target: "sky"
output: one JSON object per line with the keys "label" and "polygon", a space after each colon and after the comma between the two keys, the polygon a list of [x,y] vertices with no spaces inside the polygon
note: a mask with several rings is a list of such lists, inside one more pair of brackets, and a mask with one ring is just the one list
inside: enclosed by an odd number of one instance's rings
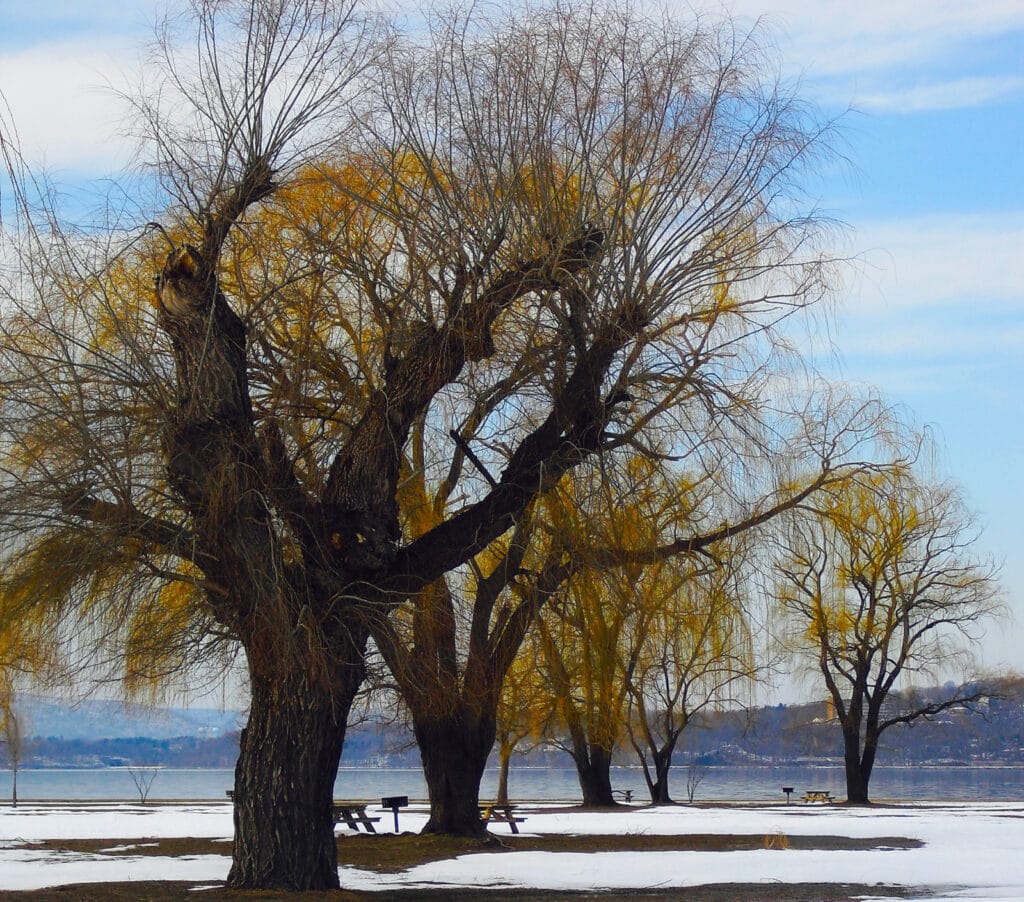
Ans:
{"label": "sky", "polygon": [[[945,472],[959,482],[985,529],[979,549],[1002,563],[1003,581],[1014,620],[991,628],[980,650],[984,666],[1024,671],[1024,481],[1024,87],[1024,0],[827,0],[735,0],[731,3],[669,1],[680,17],[728,12],[745,24],[760,21],[774,41],[784,77],[801,80],[801,93],[838,121],[844,164],[828,168],[819,185],[821,207],[846,224],[844,252],[858,256],[837,291],[836,318],[831,332],[837,359],[827,364],[834,378],[874,387],[936,436]],[[119,103],[110,88],[131,77],[159,7],[151,0],[0,0],[0,86],[27,158],[70,186],[117,171],[130,154]]]}

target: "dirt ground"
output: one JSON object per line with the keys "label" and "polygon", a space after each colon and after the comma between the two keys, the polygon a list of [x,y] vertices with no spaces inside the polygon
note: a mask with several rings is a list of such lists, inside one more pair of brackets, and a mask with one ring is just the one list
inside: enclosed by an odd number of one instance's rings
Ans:
{"label": "dirt ground", "polygon": [[[578,892],[498,889],[484,890],[421,889],[381,892],[288,893],[235,891],[185,882],[136,882],[65,886],[40,890],[0,892],[0,899],[33,902],[196,902],[203,900],[267,900],[351,902],[571,902],[635,902],[645,900],[685,900],[689,902],[850,902],[866,895],[891,899],[927,898],[927,891],[874,885],[812,884],[763,885],[725,884],[660,890],[648,889],[601,892]],[[601,836],[493,837],[488,841],[410,834],[359,835],[344,835],[338,839],[339,864],[390,873],[430,861],[473,852],[501,853],[513,850],[533,850],[601,853],[612,851],[724,851],[763,848],[769,843],[785,842],[788,848],[801,849],[854,850],[887,847],[912,848],[921,843],[901,837],[878,837],[867,840],[835,836],[767,837],[763,835]],[[33,844],[34,848],[104,854],[106,849],[121,847],[111,857],[123,855],[128,845],[132,854],[173,855],[230,854],[229,843],[191,839],[109,840],[64,840]]]}

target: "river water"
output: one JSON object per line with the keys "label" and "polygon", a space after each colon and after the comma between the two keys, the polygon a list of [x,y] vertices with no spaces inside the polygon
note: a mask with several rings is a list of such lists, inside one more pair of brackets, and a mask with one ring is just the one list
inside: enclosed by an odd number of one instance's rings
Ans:
{"label": "river water", "polygon": [[[875,767],[870,792],[875,801],[972,801],[1003,800],[1024,801],[1024,767]],[[794,787],[797,797],[806,789],[828,790],[841,799],[846,794],[842,768],[801,766],[759,767],[706,767],[695,792],[694,801],[783,801],[782,786]],[[25,769],[18,772],[18,795],[21,800],[85,800],[138,799],[138,792],[128,768],[109,767],[98,769]],[[406,795],[413,800],[424,800],[428,794],[419,768],[353,768],[340,768],[334,797],[369,800],[385,796]],[[224,799],[234,780],[231,769],[193,769],[161,768],[155,773],[149,793],[150,800],[185,799]],[[578,802],[582,797],[572,768],[512,767],[509,792],[514,799]],[[612,770],[612,783],[616,790],[632,790],[636,802],[647,798],[642,772],[638,768],[617,767]],[[686,801],[687,769],[682,766],[673,772],[672,793],[677,800]],[[497,783],[497,770],[486,771],[480,798],[493,797]],[[10,792],[10,773],[0,770],[0,800]]]}

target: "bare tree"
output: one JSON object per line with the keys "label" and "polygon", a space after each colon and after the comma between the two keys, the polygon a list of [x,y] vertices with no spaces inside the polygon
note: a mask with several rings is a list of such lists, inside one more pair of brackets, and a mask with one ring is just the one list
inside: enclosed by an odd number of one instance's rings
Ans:
{"label": "bare tree", "polygon": [[153,784],[159,773],[160,767],[149,767],[128,765],[126,768],[135,786],[140,798],[140,804],[145,805],[148,799]]}
{"label": "bare tree", "polygon": [[[158,230],[141,239],[107,228],[79,234],[39,197],[6,135],[3,147],[23,213],[3,259],[13,260],[3,284],[3,541],[5,618],[33,625],[40,639],[65,639],[77,665],[101,676],[111,664],[122,664],[130,688],[164,678],[198,660],[244,648],[252,699],[235,781],[235,844],[229,884],[248,887],[327,888],[338,886],[331,799],[350,703],[362,679],[366,631],[345,590],[371,559],[355,538],[359,517],[345,499],[340,475],[321,488],[330,501],[312,497],[300,477],[319,478],[319,463],[296,475],[276,415],[274,388],[258,377],[271,371],[280,390],[290,377],[278,368],[272,333],[250,327],[262,305],[296,277],[294,257],[272,272],[257,260],[240,285],[228,272],[245,255],[245,219],[311,160],[340,141],[369,51],[372,23],[350,2],[287,0],[277,3],[193,0],[185,16],[164,23],[151,65],[154,81],[132,99],[132,119],[145,143],[141,156],[164,195]],[[303,408],[298,417],[314,433],[332,414]],[[227,301],[224,282],[234,290],[238,312]],[[280,307],[278,323],[293,313]]]}
{"label": "bare tree", "polygon": [[953,487],[919,482],[908,470],[897,467],[836,485],[819,498],[814,510],[792,518],[783,537],[783,553],[776,565],[776,599],[789,625],[783,636],[789,647],[816,667],[834,704],[844,743],[848,801],[865,805],[881,734],[891,726],[929,717],[953,706],[969,706],[992,692],[970,680],[940,699],[925,700],[895,691],[904,679],[924,673],[933,677],[969,661],[967,641],[980,636],[984,621],[1002,610],[996,567],[973,553],[979,532]]}
{"label": "bare tree", "polygon": [[[434,548],[421,573],[441,577],[372,621],[371,628],[411,711],[432,799],[428,830],[479,833],[478,783],[493,743],[501,681],[537,612],[573,569],[575,549],[544,542],[535,501],[577,467],[629,453],[656,456],[659,440],[696,470],[727,457],[737,470],[768,452],[779,423],[759,405],[782,358],[776,327],[820,298],[827,267],[813,246],[823,222],[796,209],[799,173],[825,148],[827,129],[781,86],[764,79],[756,36],[739,36],[728,24],[704,29],[592,7],[585,13],[554,8],[530,10],[486,29],[458,15],[436,18],[419,46],[399,45],[388,56],[380,79],[383,114],[360,145],[359,165],[333,169],[333,183],[373,209],[351,250],[334,258],[367,292],[374,333],[383,348],[393,415],[407,425],[393,475],[413,552]],[[807,495],[841,467],[853,442],[842,441],[804,459],[803,479],[749,484],[736,500],[736,532]],[[694,553],[720,536],[721,522],[651,552],[651,558]],[[408,371],[408,348],[434,352],[430,367]],[[410,376],[419,392],[437,377],[430,403],[412,410]]]}
{"label": "bare tree", "polygon": [[707,774],[707,767],[701,763],[699,759],[692,759],[687,766],[687,774],[686,789],[688,802],[692,804],[695,798],[697,789]]}

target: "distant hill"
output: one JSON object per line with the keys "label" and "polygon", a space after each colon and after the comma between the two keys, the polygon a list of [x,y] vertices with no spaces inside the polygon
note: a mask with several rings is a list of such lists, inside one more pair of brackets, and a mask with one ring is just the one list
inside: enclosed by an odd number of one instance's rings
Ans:
{"label": "distant hill", "polygon": [[[204,708],[151,708],[110,700],[90,699],[74,703],[28,694],[19,696],[15,707],[23,718],[27,740],[23,767],[95,767],[123,761],[166,766],[231,767],[238,755],[238,731],[244,726],[244,712]],[[821,702],[709,713],[695,717],[683,736],[674,759],[678,765],[695,760],[711,765],[837,763],[842,761],[842,738],[830,707]],[[1024,681],[1017,681],[1006,694],[972,711],[958,707],[910,727],[897,727],[884,734],[879,760],[880,764],[1024,764]],[[408,727],[394,723],[368,720],[349,726],[342,764],[349,766],[416,766],[419,756]],[[525,753],[521,760],[535,766],[568,766],[572,764],[564,752],[548,744]],[[618,764],[637,763],[627,743],[623,743],[614,757]],[[943,695],[942,687],[916,691],[923,695]],[[0,751],[0,764],[6,761],[5,751]]]}
{"label": "distant hill", "polygon": [[212,738],[240,730],[245,721],[245,712],[205,708],[171,708],[142,706],[115,700],[91,699],[72,701],[30,694],[18,694],[15,709],[23,723],[23,732],[27,737],[60,739],[65,741],[119,739],[141,737],[160,740],[183,737]]}

